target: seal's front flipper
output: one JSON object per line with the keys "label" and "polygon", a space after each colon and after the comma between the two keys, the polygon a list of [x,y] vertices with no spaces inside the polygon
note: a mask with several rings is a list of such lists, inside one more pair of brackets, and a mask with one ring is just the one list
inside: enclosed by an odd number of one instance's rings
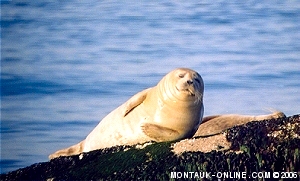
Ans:
{"label": "seal's front flipper", "polygon": [[161,126],[155,124],[147,123],[143,123],[145,124],[141,125],[142,131],[148,136],[158,142],[168,141],[172,141],[178,139],[179,134],[180,133],[175,130]]}
{"label": "seal's front flipper", "polygon": [[124,117],[131,111],[136,107],[139,105],[146,99],[148,91],[152,88],[147,88],[149,89],[144,90],[140,92],[139,92],[130,98],[125,104],[123,112],[123,117]]}

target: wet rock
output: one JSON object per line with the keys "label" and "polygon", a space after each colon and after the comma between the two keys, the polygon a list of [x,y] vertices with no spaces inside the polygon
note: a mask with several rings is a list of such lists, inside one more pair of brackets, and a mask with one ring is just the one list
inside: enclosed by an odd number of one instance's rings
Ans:
{"label": "wet rock", "polygon": [[[261,172],[265,173],[282,172],[292,172],[293,180],[298,180],[300,171],[300,115],[296,115],[290,117],[253,122],[231,128],[223,132],[220,136],[224,136],[230,144],[230,148],[220,148],[207,152],[203,152],[195,150],[186,150],[177,154],[173,152],[173,146],[177,143],[173,142],[157,143],[135,146],[122,146],[98,150],[76,156],[60,157],[44,163],[39,163],[4,174],[1,174],[1,180],[171,180],[175,177],[185,180],[204,178],[203,180],[216,180],[216,173],[245,173],[247,178],[252,180],[253,173]],[[237,180],[243,179],[234,175],[230,175]],[[202,139],[200,137],[190,139]],[[227,178],[223,174],[222,179]]]}

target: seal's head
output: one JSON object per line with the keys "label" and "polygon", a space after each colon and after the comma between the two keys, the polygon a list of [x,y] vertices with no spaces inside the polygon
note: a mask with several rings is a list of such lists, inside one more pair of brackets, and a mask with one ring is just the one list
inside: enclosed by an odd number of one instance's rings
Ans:
{"label": "seal's head", "polygon": [[204,85],[202,77],[195,71],[187,68],[179,68],[172,71],[165,76],[159,83],[159,84],[161,91],[159,92],[165,93],[162,95],[164,99],[169,99],[173,97],[174,98],[179,101],[187,101],[192,103],[193,104],[197,104],[202,103],[203,97]]}

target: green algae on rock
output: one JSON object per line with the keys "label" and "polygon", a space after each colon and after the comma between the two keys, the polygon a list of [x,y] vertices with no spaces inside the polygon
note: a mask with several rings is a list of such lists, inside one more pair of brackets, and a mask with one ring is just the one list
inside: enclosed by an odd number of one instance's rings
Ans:
{"label": "green algae on rock", "polygon": [[[226,149],[214,150],[205,153],[200,151],[194,151],[187,150],[179,154],[175,154],[172,150],[173,145],[177,142],[169,142],[145,144],[144,148],[139,148],[142,146],[122,146],[98,150],[74,156],[66,157],[60,157],[47,162],[34,164],[34,165],[1,175],[1,180],[175,180],[179,178],[183,180],[189,180],[193,179],[198,180],[202,177],[206,180],[216,180],[216,173],[244,173],[247,179],[253,180],[253,173],[267,173],[263,176],[270,176],[272,179],[272,173],[277,172],[290,172],[292,180],[298,180],[300,171],[300,115],[296,115],[289,117],[269,120],[250,122],[244,125],[236,126],[227,130],[222,133],[231,144],[230,148]],[[233,175],[235,180],[246,180],[238,175]],[[221,179],[226,179],[226,175],[222,175]],[[190,138],[193,139],[202,139],[200,138]]]}

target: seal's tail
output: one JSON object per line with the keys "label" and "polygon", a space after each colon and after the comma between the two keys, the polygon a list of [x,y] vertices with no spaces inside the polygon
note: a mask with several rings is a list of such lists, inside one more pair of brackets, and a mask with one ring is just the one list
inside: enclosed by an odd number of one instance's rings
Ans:
{"label": "seal's tail", "polygon": [[85,140],[84,140],[79,143],[68,148],[67,148],[60,150],[59,150],[54,153],[50,155],[49,154],[49,158],[50,160],[56,158],[60,156],[68,156],[75,155],[79,154],[83,152],[84,144]]}

